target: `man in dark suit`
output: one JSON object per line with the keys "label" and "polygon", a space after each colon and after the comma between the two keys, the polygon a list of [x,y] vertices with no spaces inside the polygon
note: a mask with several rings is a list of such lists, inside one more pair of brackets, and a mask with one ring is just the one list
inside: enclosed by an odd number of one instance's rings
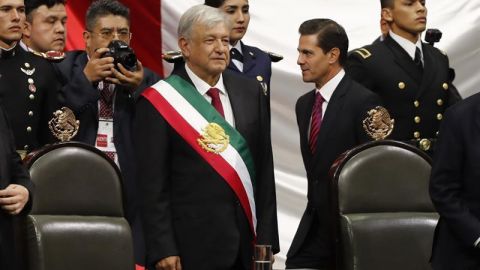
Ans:
{"label": "man in dark suit", "polygon": [[[308,186],[308,204],[300,223],[296,234],[287,255],[286,265],[287,269],[307,268],[312,269],[334,269],[334,251],[332,227],[330,197],[329,170],[335,159],[344,152],[364,142],[371,140],[367,133],[367,129],[374,136],[379,130],[375,131],[376,127],[371,130],[363,127],[367,122],[373,121],[366,115],[370,112],[382,117],[379,97],[359,84],[355,82],[344,72],[343,67],[346,61],[348,48],[348,38],[343,28],[334,21],[327,19],[313,19],[303,22],[299,29],[300,35],[298,48],[299,56],[297,62],[301,69],[304,82],[314,82],[316,88],[299,98],[296,105],[296,113],[300,136],[300,143],[303,160],[307,174]],[[386,129],[381,137],[387,136],[390,130]],[[382,116],[388,117],[388,112]]]}
{"label": "man in dark suit", "polygon": [[400,0],[381,0],[382,16],[389,24],[390,30],[382,42],[377,42],[356,50],[349,55],[349,60],[347,71],[353,78],[380,96],[384,104],[396,121],[394,130],[390,138],[410,142],[431,153],[440,123],[446,108],[460,99],[451,83],[448,58],[439,50],[427,44],[421,42],[420,36],[426,27],[427,9],[423,0],[404,1]]}
{"label": "man in dark suit", "polygon": [[23,155],[32,150],[54,141],[48,127],[48,122],[53,116],[53,112],[58,109],[58,90],[60,86],[55,76],[55,72],[48,61],[23,50],[18,44],[22,36],[22,31],[25,20],[25,6],[23,0],[0,0],[0,100],[12,124],[12,129],[15,137],[17,150]]}
{"label": "man in dark suit", "polygon": [[0,105],[0,269],[16,270],[20,265],[16,262],[20,262],[19,254],[15,254],[15,246],[13,222],[13,216],[26,214],[30,211],[33,191],[33,185],[27,171],[23,166],[20,157],[16,151],[13,135],[11,128],[6,118],[6,114]]}
{"label": "man in dark suit", "polygon": [[132,228],[136,263],[144,266],[144,243],[137,203],[136,164],[134,156],[132,132],[135,98],[145,89],[161,78],[140,64],[138,60],[136,68],[129,70],[120,64],[114,67],[114,57],[102,57],[109,50],[107,46],[113,40],[120,40],[129,45],[131,38],[129,9],[121,3],[114,0],[101,0],[93,2],[87,11],[86,18],[86,30],[83,35],[86,46],[86,51],[72,51],[67,54],[67,58],[56,66],[63,83],[61,91],[61,100],[63,104],[73,110],[80,123],[79,131],[74,139],[94,146],[101,150],[114,160],[122,172],[123,190],[126,201],[126,217]]}
{"label": "man in dark suit", "polygon": [[226,70],[229,59],[228,49],[230,25],[224,14],[217,9],[203,5],[197,5],[186,11],[181,18],[178,26],[179,46],[186,61],[185,65],[176,69],[173,74],[144,92],[137,104],[135,136],[141,190],[143,195],[142,213],[145,229],[148,265],[151,269],[188,270],[236,269],[251,270],[254,243],[271,245],[274,253],[279,252],[275,190],[270,135],[268,131],[268,112],[258,83]]}
{"label": "man in dark suit", "polygon": [[476,94],[448,109],[440,130],[438,143],[435,152],[430,182],[430,193],[432,201],[440,216],[435,232],[431,261],[434,270],[469,269],[480,269],[480,170],[478,164],[480,157],[480,150],[478,146],[480,142],[480,94]]}

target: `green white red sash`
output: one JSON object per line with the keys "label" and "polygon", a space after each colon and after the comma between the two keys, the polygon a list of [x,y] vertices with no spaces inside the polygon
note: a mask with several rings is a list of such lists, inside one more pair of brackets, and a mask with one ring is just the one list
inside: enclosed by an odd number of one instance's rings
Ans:
{"label": "green white red sash", "polygon": [[[216,170],[228,184],[237,196],[251,227],[255,236],[257,222],[253,189],[253,183],[255,175],[253,161],[248,145],[242,135],[226,121],[204,97],[188,82],[175,74],[159,82],[144,91],[142,95],[146,98],[187,143]],[[227,136],[218,136],[208,137],[208,129],[224,131]],[[223,144],[208,143],[213,140],[207,139],[215,137],[226,138],[228,135],[228,140],[223,140]],[[216,153],[212,150],[221,150]]]}

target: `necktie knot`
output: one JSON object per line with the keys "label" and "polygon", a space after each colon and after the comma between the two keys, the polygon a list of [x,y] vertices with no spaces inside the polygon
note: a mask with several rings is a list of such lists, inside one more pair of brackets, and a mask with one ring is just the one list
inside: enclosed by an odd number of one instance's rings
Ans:
{"label": "necktie knot", "polygon": [[211,88],[207,91],[207,95],[211,98],[211,103],[214,108],[220,113],[222,117],[224,117],[224,113],[223,108],[220,97],[219,92],[220,92],[218,88]]}
{"label": "necktie knot", "polygon": [[232,48],[230,51],[230,55],[231,59],[234,59],[243,63],[243,56],[236,48]]}

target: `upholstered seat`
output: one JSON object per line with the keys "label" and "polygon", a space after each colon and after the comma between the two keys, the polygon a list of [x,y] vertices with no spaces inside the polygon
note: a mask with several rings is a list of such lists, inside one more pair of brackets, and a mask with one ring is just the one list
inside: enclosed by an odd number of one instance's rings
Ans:
{"label": "upholstered seat", "polygon": [[120,172],[114,163],[100,151],[88,145],[74,142],[68,142],[49,146],[37,152],[27,160],[27,165],[36,188],[31,214],[26,218],[27,253],[28,267],[32,270],[128,269],[134,269],[133,249],[130,228],[123,215],[122,193]]}
{"label": "upholstered seat", "polygon": [[333,205],[336,223],[334,230],[336,234],[337,269],[352,269],[361,270],[430,269],[429,260],[434,229],[438,219],[428,194],[428,185],[431,166],[429,157],[416,148],[404,143],[386,140],[364,144],[350,151],[341,157],[332,168],[333,178]]}

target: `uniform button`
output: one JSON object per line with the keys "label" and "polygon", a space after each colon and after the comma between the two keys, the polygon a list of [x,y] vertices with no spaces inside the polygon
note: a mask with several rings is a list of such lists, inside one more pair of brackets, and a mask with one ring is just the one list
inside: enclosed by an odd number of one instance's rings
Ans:
{"label": "uniform button", "polygon": [[31,132],[32,130],[33,129],[29,126],[26,128],[27,132]]}
{"label": "uniform button", "polygon": [[437,138],[439,134],[439,131],[437,131],[436,134]]}
{"label": "uniform button", "polygon": [[28,82],[29,84],[33,84],[34,82],[35,81],[31,78],[28,78]]}
{"label": "uniform button", "polygon": [[263,77],[259,75],[255,78],[260,82],[264,81],[263,80]]}
{"label": "uniform button", "polygon": [[438,99],[437,101],[437,105],[440,106],[442,106],[444,103],[442,99]]}
{"label": "uniform button", "polygon": [[28,114],[29,116],[33,116],[34,115],[33,111],[29,111]]}
{"label": "uniform button", "polygon": [[421,118],[419,116],[415,116],[414,121],[416,122],[414,123],[418,123],[417,124],[421,122]]}
{"label": "uniform button", "polygon": [[437,120],[442,120],[443,119],[443,115],[440,113],[438,113],[437,116]]}
{"label": "uniform button", "polygon": [[448,90],[449,87],[448,83],[443,83],[442,86],[444,90]]}
{"label": "uniform button", "polygon": [[29,97],[30,100],[34,100],[35,96],[34,94],[30,94]]}
{"label": "uniform button", "polygon": [[414,133],[414,138],[418,138],[416,139],[420,138],[420,132],[416,131]]}
{"label": "uniform button", "polygon": [[421,106],[420,105],[420,102],[417,100],[414,101],[414,106],[417,107]]}
{"label": "uniform button", "polygon": [[399,82],[398,84],[398,88],[401,90],[405,89],[406,86],[404,82]]}
{"label": "uniform button", "polygon": [[29,145],[25,145],[24,148],[24,150],[28,150],[29,149]]}

